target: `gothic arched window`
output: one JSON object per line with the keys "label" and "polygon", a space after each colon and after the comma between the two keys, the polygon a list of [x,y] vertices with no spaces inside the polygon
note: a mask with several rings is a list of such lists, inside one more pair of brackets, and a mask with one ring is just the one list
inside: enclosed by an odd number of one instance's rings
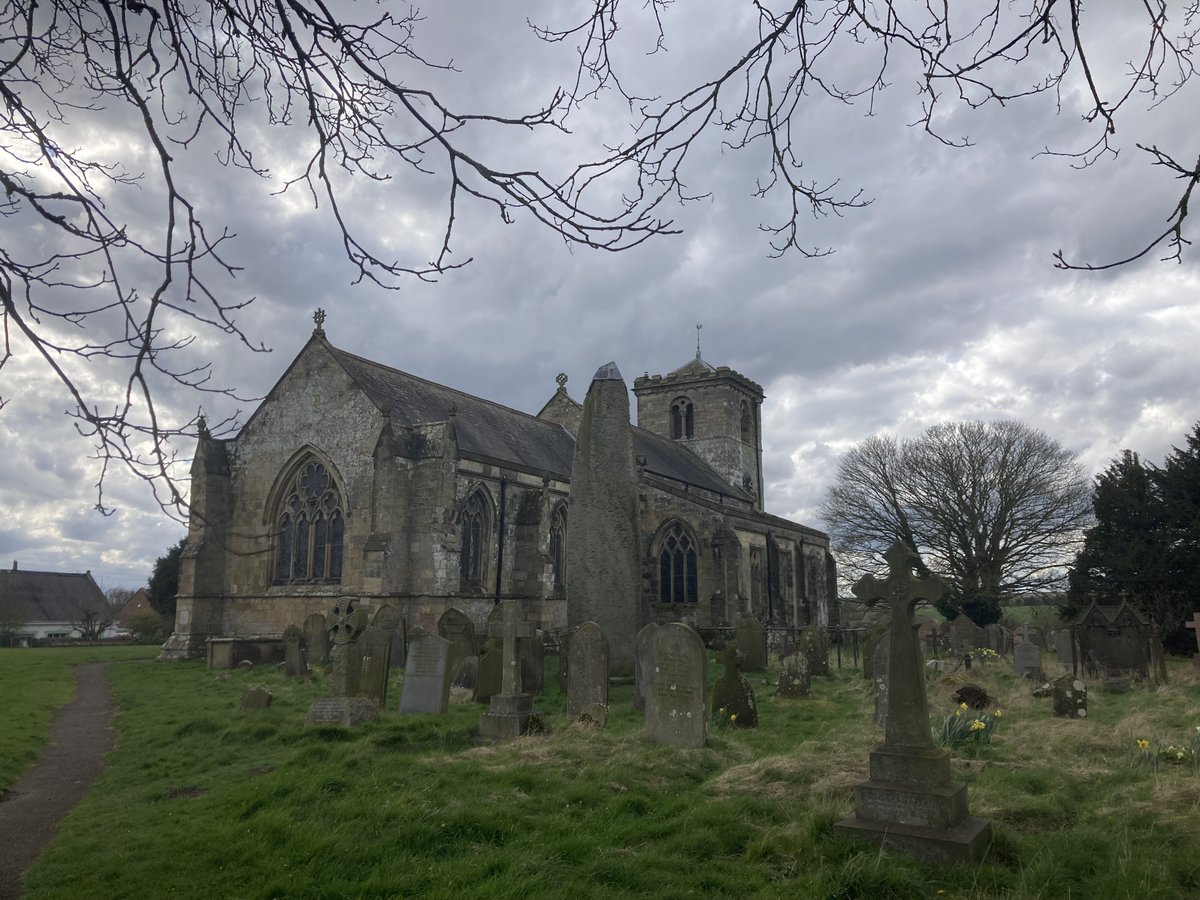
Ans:
{"label": "gothic arched window", "polygon": [[550,552],[553,576],[553,586],[556,590],[561,589],[565,586],[565,560],[566,508],[564,504],[560,504],[552,514],[550,528]]}
{"label": "gothic arched window", "polygon": [[741,438],[744,443],[755,444],[754,435],[754,421],[750,405],[747,401],[743,401],[741,405],[741,415],[740,422]]}
{"label": "gothic arched window", "polygon": [[665,603],[694,603],[698,601],[697,554],[694,541],[677,520],[668,527],[661,543],[660,561],[659,600]]}
{"label": "gothic arched window", "polygon": [[336,583],[341,582],[345,525],[344,507],[340,491],[332,476],[323,464],[311,458],[298,466],[287,486],[275,520],[276,538],[273,582],[277,584],[315,582]]}
{"label": "gothic arched window", "polygon": [[486,495],[482,488],[478,488],[468,495],[464,504],[461,519],[461,540],[460,573],[462,590],[482,590],[484,585],[486,564],[488,556],[490,521],[490,504]]}
{"label": "gothic arched window", "polygon": [[686,438],[690,439],[694,437],[694,406],[687,398],[679,398],[672,403],[671,412],[671,438],[676,439]]}

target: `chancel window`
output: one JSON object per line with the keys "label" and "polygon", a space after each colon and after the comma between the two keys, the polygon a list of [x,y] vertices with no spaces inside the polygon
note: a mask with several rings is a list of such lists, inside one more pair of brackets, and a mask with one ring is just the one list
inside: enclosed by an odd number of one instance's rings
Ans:
{"label": "chancel window", "polygon": [[671,409],[671,435],[672,439],[694,438],[694,408],[692,403],[684,397],[673,401]]}
{"label": "chancel window", "polygon": [[276,521],[276,536],[274,582],[278,584],[314,582],[333,583],[340,582],[342,575],[345,521],[342,497],[334,480],[324,465],[312,459],[300,466],[287,488]]}
{"label": "chancel window", "polygon": [[660,559],[659,600],[665,603],[696,603],[698,599],[697,566],[697,553],[693,541],[679,522],[674,522],[668,529],[661,546]]}
{"label": "chancel window", "polygon": [[550,552],[553,574],[553,585],[555,589],[562,589],[565,585],[565,546],[566,524],[566,507],[560,504],[556,509],[551,519],[550,532]]}
{"label": "chancel window", "polygon": [[463,590],[483,590],[489,533],[490,506],[481,489],[477,489],[468,496],[464,504],[461,520],[461,540],[460,577]]}

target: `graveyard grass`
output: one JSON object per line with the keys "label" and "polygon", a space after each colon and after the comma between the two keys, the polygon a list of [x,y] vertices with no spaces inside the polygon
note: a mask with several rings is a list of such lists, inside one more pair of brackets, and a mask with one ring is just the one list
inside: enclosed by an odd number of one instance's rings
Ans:
{"label": "graveyard grass", "polygon": [[[26,877],[29,898],[181,897],[232,898],[372,896],[602,898],[633,896],[941,898],[946,897],[1182,897],[1200,894],[1200,771],[1191,766],[1146,767],[1136,741],[1188,742],[1200,721],[1200,676],[1188,661],[1171,660],[1171,685],[1112,695],[1092,690],[1086,721],[1061,720],[1000,662],[978,667],[966,677],[997,697],[1004,724],[991,743],[954,756],[954,776],[969,783],[972,814],[991,818],[996,838],[982,865],[942,870],[833,836],[831,825],[852,811],[852,785],[865,779],[869,752],[882,738],[872,720],[871,688],[854,669],[814,679],[811,700],[781,700],[772,694],[776,672],[748,673],[758,698],[760,729],[718,728],[702,750],[671,749],[644,742],[630,684],[615,687],[608,729],[599,732],[567,723],[554,658],[547,658],[547,692],[537,700],[547,733],[500,745],[475,745],[481,705],[454,701],[448,715],[397,716],[400,674],[389,689],[389,711],[376,723],[355,731],[302,728],[307,705],[327,692],[323,675],[290,682],[272,670],[214,672],[199,663],[109,665],[117,704],[119,745],[96,788],[65,822],[59,838]],[[928,682],[932,725],[956,707],[951,694],[966,678],[938,675]],[[241,695],[254,684],[274,693],[272,708],[256,713],[239,710]],[[42,695],[43,705],[65,700],[61,690]]]}

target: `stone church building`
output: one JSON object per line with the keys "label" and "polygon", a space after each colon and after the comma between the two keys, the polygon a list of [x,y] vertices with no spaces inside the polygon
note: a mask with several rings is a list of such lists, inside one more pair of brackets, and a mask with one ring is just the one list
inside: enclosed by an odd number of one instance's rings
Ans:
{"label": "stone church building", "polygon": [[[216,440],[202,428],[191,472],[191,518],[182,560],[175,627],[162,652],[165,659],[203,655],[208,637],[278,638],[289,624],[301,625],[314,612],[326,613],[340,595],[358,596],[370,609],[390,604],[403,610],[410,628],[434,629],[443,611],[455,606],[482,624],[498,599],[521,599],[527,618],[548,629],[566,628],[564,552],[574,440],[583,407],[566,392],[566,378],[535,417],[348,353],[331,345],[320,326],[235,438]],[[761,386],[727,367],[714,367],[698,356],[667,375],[647,375],[634,380],[638,426],[633,429],[641,512],[643,621],[686,621],[701,628],[728,625],[746,613],[777,625],[836,624],[836,574],[826,534],[763,512]]]}

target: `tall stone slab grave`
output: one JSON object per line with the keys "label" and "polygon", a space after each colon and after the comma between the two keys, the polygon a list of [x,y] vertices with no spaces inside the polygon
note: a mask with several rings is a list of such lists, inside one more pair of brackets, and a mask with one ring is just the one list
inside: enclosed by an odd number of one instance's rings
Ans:
{"label": "tall stone slab grave", "polygon": [[439,635],[423,634],[413,638],[408,651],[404,673],[399,710],[401,715],[414,714],[444,713],[448,710],[450,689],[450,660],[451,642]]}
{"label": "tall stone slab grave", "polygon": [[455,668],[462,659],[476,655],[476,641],[474,623],[467,615],[460,610],[452,607],[444,612],[439,619],[437,627],[438,634],[451,642],[450,659],[451,671]]}
{"label": "tall stone slab grave", "polygon": [[348,688],[351,679],[348,672],[349,660],[358,658],[352,647],[367,626],[369,621],[366,611],[355,597],[343,597],[338,599],[333,610],[326,617],[327,634],[332,647],[333,670],[330,681],[331,696],[317,700],[310,706],[305,719],[305,726],[338,727],[353,727],[378,719],[378,706],[369,698],[349,695]]}
{"label": "tall stone slab grave", "polygon": [[637,637],[635,647],[635,677],[634,708],[640,712],[645,710],[648,687],[653,677],[654,641],[656,632],[659,626],[655,623],[649,623],[640,630]]}
{"label": "tall stone slab grave", "polygon": [[574,631],[568,644],[569,670],[567,709],[570,717],[576,720],[583,718],[602,726],[606,724],[609,701],[609,685],[608,642],[603,632],[596,623],[586,622]]}
{"label": "tall stone slab grave", "polygon": [[305,620],[304,629],[304,643],[307,650],[307,658],[309,663],[314,666],[323,666],[329,661],[330,655],[329,637],[327,627],[326,616],[319,613],[314,613]]}
{"label": "tall stone slab grave", "polygon": [[765,628],[754,616],[744,615],[737,622],[734,632],[734,643],[741,659],[741,668],[745,671],[764,671],[767,667],[767,649]]}
{"label": "tall stone slab grave", "polygon": [[1029,641],[1022,641],[1015,644],[1013,650],[1013,661],[1014,673],[1018,676],[1041,680],[1043,676],[1041,652],[1036,643]]}
{"label": "tall stone slab grave", "polygon": [[936,602],[945,589],[934,577],[918,578],[912,572],[919,558],[899,541],[886,552],[890,575],[883,580],[867,575],[854,584],[853,593],[864,603],[887,602],[892,612],[889,640],[888,711],[884,743],[870,754],[870,780],[855,787],[855,814],[834,824],[835,832],[901,851],[935,864],[980,861],[991,840],[991,822],[968,814],[966,785],[951,780],[949,751],[934,744],[930,726],[922,651],[913,619],[918,601]]}
{"label": "tall stone slab grave", "polygon": [[389,675],[391,670],[390,657],[392,642],[391,632],[369,625],[353,644],[347,646],[347,662],[348,672],[347,695],[368,698],[381,710],[386,706]]}
{"label": "tall stone slab grave", "polygon": [[308,668],[303,645],[304,632],[297,626],[293,624],[286,627],[283,634],[283,639],[285,650],[285,676],[291,678],[302,678],[306,676]]}
{"label": "tall stone slab grave", "polygon": [[406,667],[407,624],[400,611],[397,607],[388,604],[381,607],[376,613],[372,621],[373,627],[383,630],[391,636],[390,664],[393,669]]}
{"label": "tall stone slab grave", "polygon": [[628,391],[615,362],[597,370],[586,396],[575,444],[570,487],[570,510],[566,538],[566,584],[568,628],[595,621],[609,641],[611,675],[633,675],[636,637],[644,619],[640,557],[638,476],[634,458]]}
{"label": "tall stone slab grave", "polygon": [[526,733],[534,716],[532,695],[523,689],[523,669],[519,649],[519,641],[523,638],[529,639],[536,636],[536,626],[524,621],[520,602],[510,600],[500,604],[503,621],[499,628],[503,646],[503,672],[501,693],[491,696],[488,711],[480,717],[480,736],[486,739],[497,740],[512,739]]}
{"label": "tall stone slab grave", "polygon": [[702,639],[694,629],[679,623],[670,623],[657,627],[649,650],[652,660],[648,660],[650,673],[646,687],[646,704],[644,726],[644,735],[653,742],[665,745],[692,748],[702,747],[706,741],[708,716],[707,693],[707,658]]}

